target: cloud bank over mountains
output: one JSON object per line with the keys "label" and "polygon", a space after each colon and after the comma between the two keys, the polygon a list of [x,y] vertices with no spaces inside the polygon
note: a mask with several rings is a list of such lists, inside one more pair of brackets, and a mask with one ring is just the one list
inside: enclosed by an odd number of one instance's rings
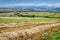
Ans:
{"label": "cloud bank over mountains", "polygon": [[60,4],[56,3],[57,4],[53,4],[49,3],[51,4],[47,3],[18,3],[14,4],[0,4],[0,7],[7,7],[18,6],[53,6],[60,7]]}

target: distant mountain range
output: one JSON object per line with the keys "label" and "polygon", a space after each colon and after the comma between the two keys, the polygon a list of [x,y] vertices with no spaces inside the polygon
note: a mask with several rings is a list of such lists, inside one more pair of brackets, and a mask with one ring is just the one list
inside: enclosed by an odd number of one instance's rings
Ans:
{"label": "distant mountain range", "polygon": [[18,7],[17,5],[16,7],[12,7],[8,8],[9,7],[5,8],[0,8],[0,12],[3,11],[47,11],[56,12],[60,12],[60,7],[50,6],[22,6],[24,7],[20,6]]}

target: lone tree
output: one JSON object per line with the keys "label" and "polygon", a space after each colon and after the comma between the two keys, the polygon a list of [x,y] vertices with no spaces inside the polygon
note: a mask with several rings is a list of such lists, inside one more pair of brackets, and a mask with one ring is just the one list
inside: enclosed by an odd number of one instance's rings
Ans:
{"label": "lone tree", "polygon": [[36,15],[32,15],[33,19],[35,16]]}

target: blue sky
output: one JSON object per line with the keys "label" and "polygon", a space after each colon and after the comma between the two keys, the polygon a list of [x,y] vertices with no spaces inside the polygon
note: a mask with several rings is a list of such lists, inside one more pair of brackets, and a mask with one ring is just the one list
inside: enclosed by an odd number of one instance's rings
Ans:
{"label": "blue sky", "polygon": [[60,7],[60,0],[0,0],[0,7],[7,7],[20,6],[53,6]]}

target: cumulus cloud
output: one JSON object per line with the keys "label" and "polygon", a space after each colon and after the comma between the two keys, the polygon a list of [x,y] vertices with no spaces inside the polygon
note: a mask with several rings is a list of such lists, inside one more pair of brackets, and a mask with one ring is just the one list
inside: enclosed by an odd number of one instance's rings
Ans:
{"label": "cumulus cloud", "polygon": [[5,6],[3,7],[14,6],[53,6],[60,7],[60,4],[54,4],[42,3],[20,3],[16,4],[7,4],[3,5],[5,4],[0,4],[0,7]]}

